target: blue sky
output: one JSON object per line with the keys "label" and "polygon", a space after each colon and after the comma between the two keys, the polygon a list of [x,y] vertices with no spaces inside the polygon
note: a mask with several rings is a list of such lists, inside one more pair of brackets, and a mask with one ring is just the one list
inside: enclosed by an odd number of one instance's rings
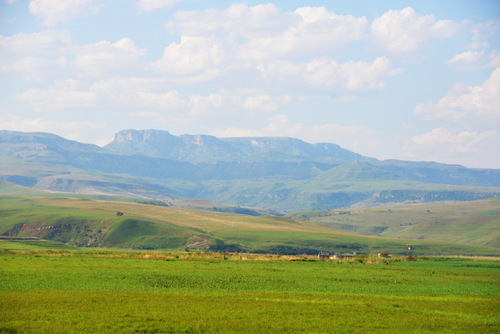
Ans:
{"label": "blue sky", "polygon": [[309,143],[330,142],[364,155],[377,158],[443,162],[478,168],[500,168],[500,1],[250,1],[244,2],[185,0],[6,0],[0,6],[0,129],[51,132],[69,139],[104,145],[113,139],[115,133],[124,129],[163,129],[175,134],[210,134],[219,137],[259,136],[283,136],[299,138]]}

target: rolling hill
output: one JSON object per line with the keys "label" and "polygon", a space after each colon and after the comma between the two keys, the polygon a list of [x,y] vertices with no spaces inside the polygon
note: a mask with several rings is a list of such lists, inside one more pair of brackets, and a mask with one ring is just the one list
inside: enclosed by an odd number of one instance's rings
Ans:
{"label": "rolling hill", "polygon": [[455,203],[426,204],[418,205],[363,209],[335,210],[325,210],[302,212],[297,212],[287,216],[291,218],[305,220],[322,223],[345,231],[370,236],[375,236],[451,242],[500,248],[500,198],[493,198],[469,202]]}
{"label": "rolling hill", "polygon": [[[149,250],[155,249],[176,250],[267,253],[282,254],[317,254],[320,250],[344,252],[356,252],[362,254],[385,252],[397,255],[406,254],[406,244],[410,242],[415,245],[414,255],[446,254],[500,255],[500,249],[488,247],[435,241],[367,237],[339,230],[324,224],[285,217],[269,216],[251,216],[239,214],[190,210],[133,203],[98,201],[81,198],[0,196],[0,240],[12,239],[16,242],[27,242],[36,246],[40,239],[78,247],[98,247]],[[17,238],[29,238],[24,240]]]}

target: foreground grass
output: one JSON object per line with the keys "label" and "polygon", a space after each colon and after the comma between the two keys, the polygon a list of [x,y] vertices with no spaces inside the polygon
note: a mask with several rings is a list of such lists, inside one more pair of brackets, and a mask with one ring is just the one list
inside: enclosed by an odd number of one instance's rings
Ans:
{"label": "foreground grass", "polygon": [[369,332],[498,332],[500,328],[499,308],[500,304],[500,265],[499,261],[461,259],[439,259],[411,262],[394,262],[390,265],[351,264],[330,262],[294,262],[281,260],[263,261],[239,260],[238,256],[221,256],[174,254],[155,254],[115,252],[89,252],[5,251],[0,254],[0,333],[79,333],[83,332],[160,333],[242,332],[249,333],[282,332],[348,332],[360,333]]}

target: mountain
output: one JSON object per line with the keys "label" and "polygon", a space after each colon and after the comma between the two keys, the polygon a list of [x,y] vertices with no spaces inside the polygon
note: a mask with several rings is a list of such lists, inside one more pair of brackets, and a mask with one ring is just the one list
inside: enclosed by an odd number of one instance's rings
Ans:
{"label": "mountain", "polygon": [[500,195],[500,169],[469,169],[461,166],[422,162],[411,162],[391,160],[381,161],[346,150],[334,144],[310,144],[294,138],[220,138],[204,135],[189,135],[175,136],[165,131],[155,130],[125,130],[117,133],[114,140],[105,147],[71,141],[52,134],[0,131],[0,180],[40,190],[156,199],[163,201],[194,198],[245,207],[255,207],[287,212],[316,209],[330,209],[357,206],[374,206],[435,201],[465,201]]}
{"label": "mountain", "polygon": [[254,160],[258,161],[272,159],[274,154],[280,154],[280,160],[294,160],[321,161],[333,163],[340,163],[351,160],[374,161],[376,159],[369,158],[344,149],[337,145],[325,143],[321,144],[310,144],[294,138],[279,137],[218,138],[206,135],[183,135],[176,137],[166,131],[154,130],[123,130],[116,134],[114,140],[104,148],[109,151],[124,154],[131,154],[159,158],[165,158],[195,163],[221,161]]}
{"label": "mountain", "polygon": [[401,176],[419,181],[426,182],[443,184],[462,185],[489,186],[500,186],[500,170],[496,169],[486,169],[468,168],[458,165],[443,164],[434,162],[418,162],[394,160],[385,160],[381,161],[372,162],[373,165]]}

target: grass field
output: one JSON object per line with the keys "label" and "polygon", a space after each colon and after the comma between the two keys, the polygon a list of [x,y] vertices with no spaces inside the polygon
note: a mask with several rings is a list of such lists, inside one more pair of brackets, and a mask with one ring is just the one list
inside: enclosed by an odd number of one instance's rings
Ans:
{"label": "grass field", "polygon": [[399,332],[498,333],[500,329],[500,261],[489,260],[434,258],[407,262],[397,258],[386,264],[339,263],[334,261],[288,261],[288,257],[240,254],[176,253],[156,253],[92,250],[83,251],[52,250],[8,250],[16,245],[3,242],[0,257],[0,333],[215,333],[334,333]]}
{"label": "grass field", "polygon": [[322,223],[275,216],[254,216],[226,213],[190,210],[133,203],[102,201],[78,198],[0,196],[0,235],[15,237],[33,237],[79,247],[111,247],[131,249],[206,250],[219,251],[288,254],[316,254],[322,249],[326,251],[353,252],[368,254],[382,252],[398,255],[406,254],[406,243],[415,244],[415,255],[500,255],[500,248],[432,241],[365,237],[337,229]]}

